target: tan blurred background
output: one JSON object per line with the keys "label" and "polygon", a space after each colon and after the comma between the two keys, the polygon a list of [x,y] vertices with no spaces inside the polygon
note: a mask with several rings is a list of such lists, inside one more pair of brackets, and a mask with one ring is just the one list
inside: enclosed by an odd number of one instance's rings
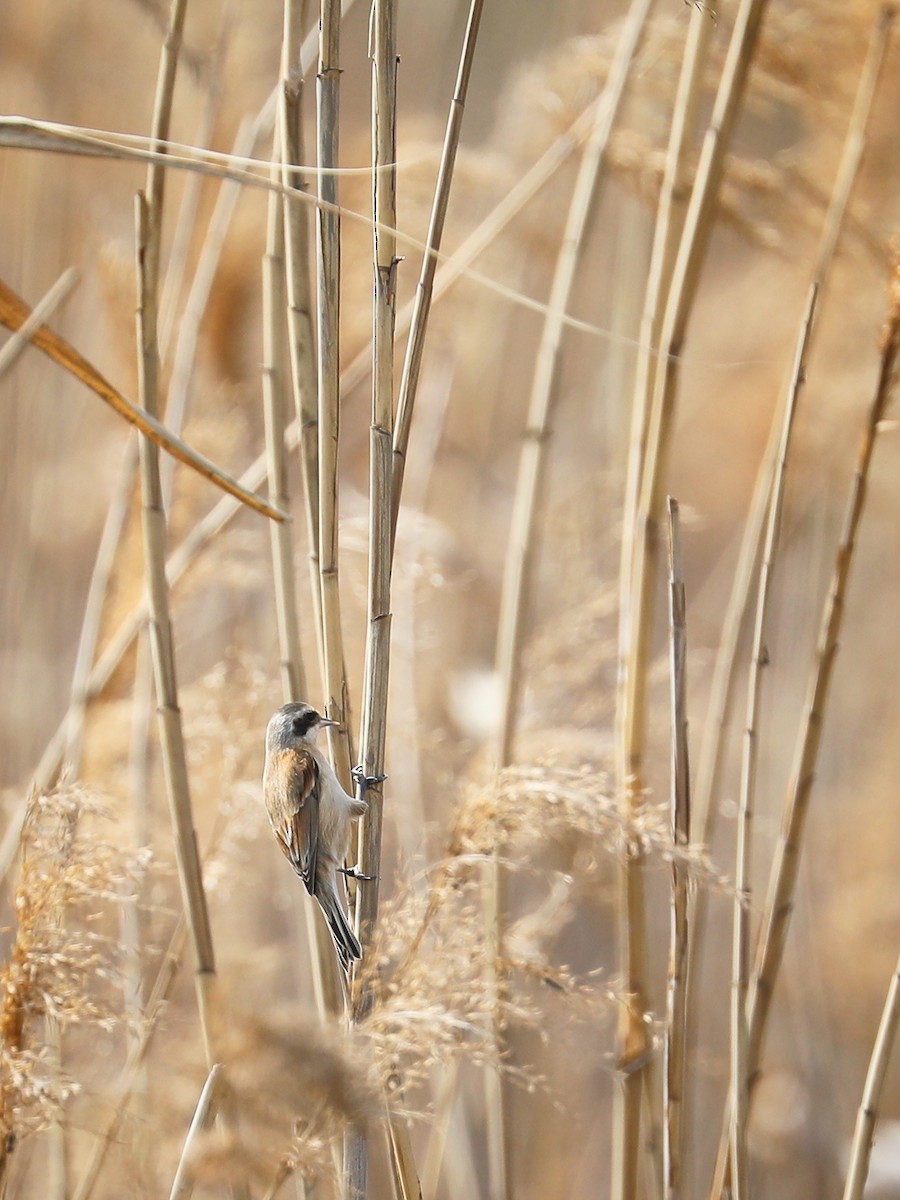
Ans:
{"label": "tan blurred background", "polygon": [[[712,667],[744,520],[775,405],[785,385],[824,214],[878,4],[772,1],[686,346],[668,482],[684,517],[692,753],[699,754]],[[834,1195],[879,1011],[900,942],[900,838],[897,819],[900,554],[898,434],[888,426],[879,440],[819,763],[798,899],[752,1139],[762,1195]],[[494,638],[515,471],[542,317],[470,276],[435,307],[412,443],[395,578],[386,876],[433,853],[460,781],[485,775],[496,718]],[[517,757],[554,749],[567,763],[606,761],[612,739],[619,531],[635,351],[665,139],[690,6],[664,0],[637,60],[569,311],[595,328],[567,333],[541,524],[540,556],[528,597],[528,646]],[[890,48],[843,237],[822,300],[791,456],[765,687],[754,863],[758,896],[767,873],[861,425],[876,381],[890,239],[900,226],[900,49]],[[91,570],[129,435],[99,401],[32,350],[0,382],[0,681],[0,775],[11,819],[42,752],[65,714]],[[79,286],[49,322],[127,394],[135,395],[133,197],[145,175],[137,165],[3,148],[0,152],[0,277],[33,305],[67,266],[79,269]],[[201,834],[228,797],[256,801],[264,720],[280,700],[268,533],[261,518],[240,515],[173,592],[176,650]],[[455,247],[602,87],[623,5],[521,1],[486,5],[444,246]],[[0,15],[0,111],[73,125],[147,133],[165,11],[153,0],[38,0]],[[200,333],[189,398],[186,438],[236,476],[262,451],[260,266],[265,240],[265,195],[246,191],[230,224]],[[278,5],[191,0],[172,138],[229,150],[242,117],[255,115],[276,83],[282,18]],[[604,1195],[613,1043],[609,1032],[543,1069],[571,1106],[567,1116],[522,1098],[519,1195]],[[400,5],[399,228],[422,240],[466,13],[465,4]],[[293,994],[283,955],[299,904],[260,822],[247,821],[228,885],[213,894],[213,920],[225,974],[253,968],[259,993]],[[696,1187],[705,1184],[727,1069],[726,1034],[730,906],[713,898],[699,999],[694,1108]],[[357,714],[364,631],[369,385],[342,396],[343,623]],[[571,160],[476,264],[476,270],[526,297],[545,302],[575,170]],[[83,773],[130,827],[133,655],[90,711]],[[342,154],[348,167],[369,158],[367,8],[358,3],[346,19],[342,55]],[[611,869],[558,935],[558,950],[580,968],[613,970]],[[343,358],[349,363],[370,336],[370,231],[349,218],[344,222]],[[100,638],[108,637],[142,593],[139,537],[133,504]],[[719,809],[715,862],[731,873],[744,676],[740,679]],[[170,514],[174,546],[218,497],[178,468]],[[667,672],[661,656],[651,708],[654,799],[667,788]],[[184,302],[219,185],[203,180],[175,312]],[[304,522],[297,511],[297,565],[312,702],[320,702],[305,566]],[[168,835],[153,756],[145,832],[165,861]],[[174,1093],[164,1155],[171,1157],[197,1084],[189,1069]],[[193,181],[173,171],[167,184],[168,246]],[[711,85],[731,28],[732,3],[712,14]],[[413,295],[420,260],[410,245],[400,272],[400,302]],[[345,182],[344,205],[368,213],[366,176]],[[186,984],[166,1034],[176,1039],[192,1003]],[[887,1114],[900,1120],[900,1077],[891,1072]],[[665,932],[664,873],[656,872],[659,926]],[[163,362],[170,371],[181,318]],[[662,998],[662,940],[654,1002]]]}

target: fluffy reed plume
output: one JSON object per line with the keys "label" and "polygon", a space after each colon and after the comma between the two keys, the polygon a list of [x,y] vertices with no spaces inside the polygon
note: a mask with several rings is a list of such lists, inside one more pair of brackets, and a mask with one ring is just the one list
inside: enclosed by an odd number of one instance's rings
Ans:
{"label": "fluffy reed plume", "polygon": [[118,970],[118,945],[97,927],[103,915],[134,891],[145,864],[141,857],[129,859],[119,849],[99,839],[96,826],[108,817],[93,797],[74,785],[64,784],[51,793],[31,796],[21,837],[21,869],[15,896],[16,927],[9,958],[0,971],[0,1180],[5,1180],[9,1159],[18,1141],[46,1128],[78,1086],[47,1053],[44,1020],[50,1018],[63,1029],[75,1025],[113,1026],[119,1019],[120,1002],[114,991]]}

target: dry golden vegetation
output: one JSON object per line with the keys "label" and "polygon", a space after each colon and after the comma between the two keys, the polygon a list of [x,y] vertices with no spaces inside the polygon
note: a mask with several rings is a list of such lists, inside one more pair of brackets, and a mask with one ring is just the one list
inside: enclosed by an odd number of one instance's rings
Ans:
{"label": "dry golden vegetation", "polygon": [[[897,804],[900,556],[895,382],[900,339],[899,56],[892,3],[765,0],[427,4],[228,0],[70,0],[8,7],[0,20],[0,323],[2,600],[0,625],[3,941],[0,962],[0,1194],[11,1197],[254,1197],[723,1199],[894,1196],[900,1187],[900,1079],[890,1051],[900,1008]],[[345,985],[317,909],[279,855],[261,804],[263,733],[270,713],[287,699],[307,699],[341,723],[328,749],[347,788],[354,763],[377,777],[352,856],[375,881],[350,886],[364,957]]]}

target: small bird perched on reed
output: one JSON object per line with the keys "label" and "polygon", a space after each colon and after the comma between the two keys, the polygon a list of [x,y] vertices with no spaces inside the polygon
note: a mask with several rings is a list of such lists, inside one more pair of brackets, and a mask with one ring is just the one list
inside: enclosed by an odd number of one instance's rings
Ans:
{"label": "small bird perched on reed", "polygon": [[348,921],[345,910],[345,891],[338,874],[366,879],[344,864],[350,841],[350,821],[365,814],[368,804],[345,793],[327,758],[316,745],[318,730],[338,724],[322,716],[310,704],[291,702],[281,707],[268,721],[263,788],[266,810],[280,847],[324,913],[345,975],[349,973],[351,963],[362,958],[360,943]]}

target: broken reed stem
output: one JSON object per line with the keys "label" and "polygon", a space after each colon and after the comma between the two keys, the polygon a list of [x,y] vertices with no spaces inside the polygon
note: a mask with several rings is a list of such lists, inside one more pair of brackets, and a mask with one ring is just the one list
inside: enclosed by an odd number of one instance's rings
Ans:
{"label": "broken reed stem", "polygon": [[[586,142],[572,194],[538,348],[523,444],[520,454],[506,560],[504,568],[497,639],[496,662],[502,689],[500,729],[497,750],[497,770],[502,770],[512,762],[521,666],[522,617],[536,546],[535,516],[542,486],[553,415],[558,395],[558,371],[565,317],[588,228],[595,211],[597,190],[608,142],[628,81],[630,70],[653,0],[633,0],[623,27],[600,104],[596,107],[594,124]],[[493,1200],[510,1196],[510,1140],[506,1133],[504,1089],[494,1067],[486,1067],[486,1123],[489,1148],[490,1190]],[[505,905],[503,871],[498,856],[484,866],[484,920],[496,962],[502,953],[504,911]],[[503,981],[497,979],[494,984],[498,1000]]]}
{"label": "broken reed stem", "polygon": [[857,1116],[851,1148],[843,1200],[863,1200],[880,1099],[900,1016],[900,960],[892,976],[873,1049]]}
{"label": "broken reed stem", "polygon": [[418,386],[427,327],[434,292],[435,278],[456,159],[484,0],[471,0],[456,81],[445,133],[420,275],[411,313],[409,334],[401,377],[393,445],[391,538],[392,546],[395,541],[412,418]]}
{"label": "broken reed stem", "polygon": [[328,730],[329,745],[336,772],[345,790],[351,791],[351,755],[349,728],[349,696],[345,671],[339,583],[339,558],[338,459],[340,408],[339,354],[340,350],[340,225],[338,177],[327,172],[339,165],[340,29],[341,14],[339,0],[321,0],[319,59],[317,79],[317,165],[326,172],[318,175],[318,197],[321,203],[316,210],[317,249],[316,260],[318,309],[317,342],[319,425],[319,561],[324,657],[324,683],[327,716],[338,723],[338,728]]}
{"label": "broken reed stem", "polygon": [[219,1089],[223,1082],[221,1064],[214,1064],[210,1070],[202,1088],[183,1146],[169,1195],[169,1200],[186,1200],[193,1192],[193,1182],[190,1176],[190,1156],[197,1138],[210,1129],[214,1121]]}
{"label": "broken reed stem", "polygon": [[747,1132],[749,1117],[749,1090],[748,1035],[746,1013],[750,969],[752,832],[754,814],[760,702],[763,670],[769,661],[766,637],[769,595],[781,521],[789,444],[799,392],[805,378],[806,356],[816,304],[817,288],[814,284],[809,293],[784,408],[776,466],[769,502],[765,537],[759,575],[749,676],[738,813],[733,930],[731,1012],[731,1073],[730,1092],[731,1114],[730,1151],[733,1200],[744,1200],[747,1196]]}
{"label": "broken reed stem", "polygon": [[[676,1200],[681,1195],[684,1170],[683,1119],[686,1076],[687,1024],[689,972],[689,874],[686,860],[676,853],[672,862],[672,891],[669,959],[667,985],[662,1144],[664,1194],[667,1200]],[[686,848],[690,842],[691,803],[686,692],[686,599],[682,565],[679,508],[677,501],[671,496],[667,500],[668,523],[671,721],[672,731],[671,804],[671,832],[674,847]]]}
{"label": "broken reed stem", "polygon": [[[194,830],[183,733],[179,710],[165,568],[166,520],[162,502],[158,447],[145,436],[139,445],[142,501],[142,519],[149,615],[149,627],[164,774],[172,824],[182,899],[194,949],[196,969],[195,983],[207,1064],[211,1067],[215,1058],[212,1048],[211,1005],[215,966],[212,938]],[[159,410],[159,361],[157,345],[157,314],[164,171],[154,163],[148,170],[147,195],[139,194],[136,201],[138,264],[137,324],[139,397],[143,406],[153,417]],[[153,120],[153,137],[161,140],[167,137],[178,52],[187,0],[174,0],[160,66]]]}
{"label": "broken reed stem", "polygon": [[[659,514],[662,506],[666,451],[672,423],[678,376],[677,369],[702,263],[709,240],[725,155],[740,106],[766,0],[742,0],[700,157],[661,322],[661,346],[665,357],[658,364],[647,422],[646,444],[640,476],[632,563],[626,565],[627,611],[621,615],[616,750],[617,783],[627,816],[631,816],[643,801],[646,691],[655,590]],[[632,1002],[621,1011],[620,1040],[621,1089],[617,1092],[613,1153],[613,1200],[629,1200],[637,1193],[640,1138],[641,1093],[646,1085],[647,1033],[644,1021],[644,903],[640,856],[628,854],[621,865],[620,950],[621,973]]]}
{"label": "broken reed stem", "polygon": [[[795,890],[803,838],[834,663],[838,648],[846,591],[865,504],[868,475],[878,430],[896,381],[897,358],[900,353],[900,260],[894,259],[891,272],[888,317],[883,335],[881,365],[875,393],[864,428],[845,518],[823,611],[817,648],[796,746],[795,761],[785,801],[782,824],[775,850],[747,1005],[747,1074],[752,1081],[757,1077],[771,1002],[780,969]],[[710,1196],[715,1200],[729,1187],[730,1170],[726,1136],[722,1137]]]}

